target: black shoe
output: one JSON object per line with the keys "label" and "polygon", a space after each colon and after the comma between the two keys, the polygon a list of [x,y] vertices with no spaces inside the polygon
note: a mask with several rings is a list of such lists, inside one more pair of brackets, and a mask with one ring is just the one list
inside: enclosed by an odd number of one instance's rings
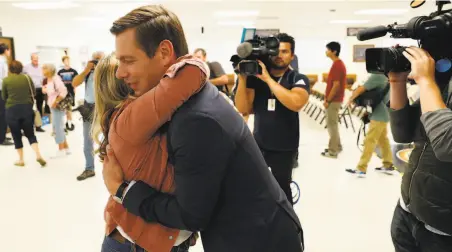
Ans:
{"label": "black shoe", "polygon": [[393,175],[395,170],[396,170],[394,166],[392,166],[387,168],[383,167],[379,167],[375,168],[376,171],[384,173],[388,175]]}
{"label": "black shoe", "polygon": [[84,180],[88,178],[93,177],[95,176],[95,172],[90,170],[87,170],[83,171],[83,173],[77,177],[77,180],[80,181]]}
{"label": "black shoe", "polygon": [[66,122],[66,130],[73,131],[75,129],[75,125],[72,123],[68,124],[70,123]]}
{"label": "black shoe", "polygon": [[0,146],[9,146],[14,145],[14,143],[8,140],[3,141],[1,144],[0,142]]}
{"label": "black shoe", "polygon": [[36,132],[45,132],[44,128],[43,130],[42,128],[43,127],[36,127]]}

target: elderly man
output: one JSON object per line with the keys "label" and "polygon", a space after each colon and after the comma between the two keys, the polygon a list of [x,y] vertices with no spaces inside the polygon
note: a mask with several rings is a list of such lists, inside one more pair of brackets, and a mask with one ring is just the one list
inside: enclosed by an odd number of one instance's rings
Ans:
{"label": "elderly man", "polygon": [[93,140],[90,134],[91,130],[92,118],[92,113],[94,109],[95,98],[94,87],[94,70],[99,60],[104,57],[104,53],[99,51],[92,54],[92,58],[87,64],[84,70],[78,75],[74,78],[72,84],[74,89],[81,85],[85,81],[85,91],[84,104],[80,110],[83,118],[83,130],[84,146],[85,164],[85,168],[81,175],[77,176],[77,180],[81,181],[91,177],[95,177],[94,165]]}
{"label": "elderly man", "polygon": [[[36,89],[36,103],[37,109],[42,118],[44,112],[50,115],[50,109],[46,102],[45,96],[42,91],[43,83],[44,78],[41,65],[39,63],[39,55],[36,53],[31,53],[31,63],[25,66],[24,67],[23,72],[31,77],[33,84]],[[37,132],[46,132],[39,126],[35,125]],[[45,107],[43,107],[44,105],[45,103]]]}

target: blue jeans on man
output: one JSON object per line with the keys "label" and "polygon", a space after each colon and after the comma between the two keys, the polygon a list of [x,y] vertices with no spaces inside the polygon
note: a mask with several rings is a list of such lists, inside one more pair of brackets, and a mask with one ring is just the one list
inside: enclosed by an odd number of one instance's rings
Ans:
{"label": "blue jeans on man", "polygon": [[85,168],[82,174],[77,177],[77,180],[81,181],[91,177],[95,177],[95,165],[93,141],[91,134],[92,124],[91,120],[84,118],[83,121],[83,138],[84,142],[83,147],[85,159]]}

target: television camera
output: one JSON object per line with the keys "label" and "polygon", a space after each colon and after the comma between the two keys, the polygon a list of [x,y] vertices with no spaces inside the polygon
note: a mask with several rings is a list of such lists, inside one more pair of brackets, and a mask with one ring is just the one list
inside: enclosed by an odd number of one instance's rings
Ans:
{"label": "television camera", "polygon": [[279,47],[280,43],[278,39],[274,36],[262,37],[255,35],[253,39],[248,40],[240,44],[237,48],[237,54],[232,56],[230,60],[232,63],[235,73],[239,74],[252,75],[262,74],[262,69],[258,62],[258,60],[262,61],[266,66],[271,66],[271,57],[279,55]]}
{"label": "television camera", "polygon": [[[448,1],[440,1],[436,0],[436,4],[438,9],[428,16],[420,16],[412,18],[407,24],[399,24],[395,23],[387,26],[378,26],[360,31],[357,36],[358,40],[363,41],[385,36],[389,32],[392,38],[398,39],[403,38],[408,38],[418,40],[419,46],[428,52],[436,62],[436,69],[437,73],[449,73],[452,67],[452,10],[442,10],[443,6],[452,2]],[[411,70],[411,65],[407,58],[402,54],[406,47],[398,46],[393,48],[373,48],[367,49],[365,53],[366,61],[366,68],[369,73],[384,74],[391,72],[407,72]],[[411,8],[420,7],[426,1],[411,1]]]}

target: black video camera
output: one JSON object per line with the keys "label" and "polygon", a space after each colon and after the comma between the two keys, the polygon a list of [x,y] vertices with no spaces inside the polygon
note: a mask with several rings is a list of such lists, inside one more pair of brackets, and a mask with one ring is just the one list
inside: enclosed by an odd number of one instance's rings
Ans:
{"label": "black video camera", "polygon": [[237,54],[232,56],[230,60],[233,64],[234,72],[238,74],[253,75],[262,74],[262,69],[259,64],[258,60],[262,61],[267,67],[271,65],[271,57],[279,55],[279,47],[280,43],[277,37],[271,36],[264,38],[258,37],[260,36],[256,36],[252,39],[240,44],[237,48]]}
{"label": "black video camera", "polygon": [[[435,61],[437,72],[444,73],[449,72],[452,66],[451,62],[452,58],[452,10],[442,10],[443,5],[451,2],[449,1],[435,1],[438,7],[437,11],[432,13],[428,16],[421,16],[412,18],[407,24],[396,24],[385,26],[380,26],[360,31],[357,36],[358,40],[363,41],[385,36],[389,32],[392,38],[410,38],[419,41],[420,47],[427,51]],[[366,61],[366,68],[369,73],[382,74],[386,74],[390,72],[407,72],[411,70],[411,65],[407,58],[402,54],[406,47],[402,47],[398,46],[393,48],[373,48],[367,49],[365,53]],[[423,4],[425,1],[420,4],[416,1],[412,1],[411,7],[416,8]]]}

